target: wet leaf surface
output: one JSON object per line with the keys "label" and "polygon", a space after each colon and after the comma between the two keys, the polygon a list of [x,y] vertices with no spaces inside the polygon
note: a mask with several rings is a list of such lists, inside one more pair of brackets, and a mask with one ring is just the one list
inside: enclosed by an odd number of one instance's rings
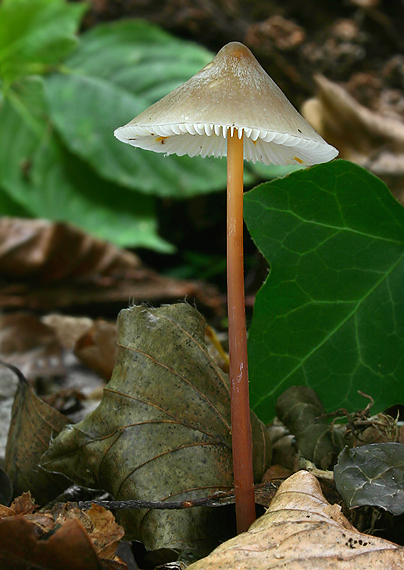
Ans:
{"label": "wet leaf surface", "polygon": [[242,534],[221,545],[207,557],[189,566],[189,570],[249,570],[266,570],[270,569],[289,570],[369,570],[401,570],[404,565],[404,548],[379,538],[360,533],[353,527],[342,514],[338,505],[331,505],[324,499],[318,480],[306,471],[299,471],[284,482],[280,487],[267,512],[252,525],[247,533]]}
{"label": "wet leaf surface", "polygon": [[[60,434],[44,457],[42,463],[46,468],[62,472],[79,484],[104,488],[119,500],[133,499],[177,501],[205,497],[219,490],[227,490],[233,486],[231,451],[229,383],[227,377],[211,360],[204,341],[206,323],[200,314],[186,303],[153,309],[138,305],[121,312],[118,321],[118,360],[111,380],[104,390],[104,397],[99,407],[80,424],[69,427]],[[198,548],[200,552],[208,551],[214,540],[232,530],[226,512],[201,508],[180,511],[126,511],[120,517],[128,536],[142,540],[148,550]],[[262,424],[252,415],[256,480],[261,478],[270,457],[267,436]]]}
{"label": "wet leaf surface", "polygon": [[38,398],[22,374],[16,369],[9,366],[17,374],[19,382],[13,405],[11,423],[7,443],[5,463],[5,470],[12,481],[14,496],[18,496],[25,491],[30,491],[38,504],[43,505],[57,496],[69,485],[69,481],[62,475],[47,472],[38,465],[43,454],[47,449],[50,442],[69,422],[67,418]]}
{"label": "wet leaf surface", "polygon": [[341,453],[334,469],[334,475],[337,488],[347,505],[351,508],[361,506],[375,506],[383,508],[396,516],[404,513],[404,444],[391,442],[385,442],[366,445],[351,449],[345,448]]}

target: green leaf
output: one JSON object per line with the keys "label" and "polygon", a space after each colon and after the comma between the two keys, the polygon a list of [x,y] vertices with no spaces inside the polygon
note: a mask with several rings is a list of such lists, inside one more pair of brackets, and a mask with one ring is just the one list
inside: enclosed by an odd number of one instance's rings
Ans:
{"label": "green leaf", "polygon": [[0,9],[0,76],[7,87],[16,79],[25,75],[44,73],[52,65],[56,65],[73,50],[77,41],[75,34],[87,5],[83,3],[75,4],[68,3],[64,0],[3,0]]}
{"label": "green leaf", "polygon": [[389,442],[366,445],[351,449],[345,448],[339,456],[338,462],[334,469],[335,482],[338,490],[349,508],[361,506],[374,506],[383,508],[396,516],[404,514],[404,445],[400,443]]}
{"label": "green leaf", "polygon": [[171,252],[173,247],[158,236],[154,202],[153,198],[123,188],[103,180],[90,167],[68,152],[60,143],[47,123],[43,95],[43,80],[39,78],[29,78],[14,85],[0,107],[0,122],[2,126],[0,133],[0,206],[3,214],[14,215],[21,209],[29,215],[56,221],[67,221],[79,226],[94,235],[120,246],[147,247],[163,252]]}
{"label": "green leaf", "polygon": [[[100,406],[80,423],[62,432],[43,457],[42,464],[45,468],[62,472],[77,483],[105,488],[117,499],[176,500],[196,499],[233,487],[230,418],[230,390],[227,376],[217,367],[209,355],[204,341],[206,324],[202,316],[188,304],[177,304],[154,309],[138,306],[122,311],[118,319],[118,355],[112,378],[106,387]],[[149,550],[169,548],[177,551],[213,543],[225,529],[226,514],[198,508],[178,511],[123,511],[121,516],[127,535],[139,538]],[[251,417],[254,443],[254,472],[257,481],[261,479],[271,454],[267,433],[262,424],[253,413]]]}
{"label": "green leaf", "polygon": [[113,131],[130,120],[158,99],[189,78],[209,61],[212,56],[208,51],[192,43],[174,38],[156,27],[141,21],[122,21],[111,24],[102,25],[83,35],[79,48],[66,63],[67,73],[54,75],[46,78],[46,94],[52,118],[64,142],[70,150],[89,162],[100,175],[128,188],[164,197],[169,196],[184,198],[203,192],[209,192],[224,188],[226,184],[226,162],[220,159],[170,155],[168,158],[156,153],[131,148],[114,138]]}
{"label": "green leaf", "polygon": [[245,218],[254,241],[271,265],[271,272],[257,296],[249,339],[249,353],[252,408],[266,421],[274,417],[276,397],[291,385],[305,385],[314,388],[328,412],[342,406],[351,411],[360,408],[362,404],[358,389],[375,399],[374,413],[404,401],[404,298],[402,291],[404,272],[404,210],[380,180],[354,164],[340,160],[298,172],[255,188],[245,196]]}

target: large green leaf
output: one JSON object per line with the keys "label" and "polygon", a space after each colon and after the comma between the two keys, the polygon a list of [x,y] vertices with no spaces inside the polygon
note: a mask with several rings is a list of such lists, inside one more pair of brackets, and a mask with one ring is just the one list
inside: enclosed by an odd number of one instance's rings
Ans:
{"label": "large green leaf", "polygon": [[252,407],[262,419],[268,420],[275,415],[275,399],[291,385],[307,385],[315,390],[328,411],[344,406],[350,411],[361,408],[362,402],[357,390],[370,394],[375,400],[374,412],[404,401],[404,262],[404,210],[381,181],[363,169],[345,161],[336,161],[330,164],[320,165],[259,186],[245,196],[245,217],[253,239],[271,265],[271,273],[257,296],[249,341],[249,351]]}
{"label": "large green leaf", "polygon": [[70,4],[63,0],[3,0],[0,9],[0,77],[5,85],[9,85],[16,79],[24,75],[42,73],[46,71],[50,65],[59,64],[62,58],[68,55],[75,46],[77,41],[75,35],[82,16],[87,7],[84,3],[76,4]]}
{"label": "large green leaf", "polygon": [[46,78],[46,94],[52,118],[64,142],[72,151],[88,161],[97,172],[105,178],[132,189],[161,196],[188,197],[198,193],[222,189],[226,184],[226,165],[224,160],[211,158],[168,156],[133,148],[118,141],[113,135],[114,129],[126,123],[156,100],[190,77],[208,62],[212,56],[208,51],[191,43],[174,38],[156,27],[141,21],[123,21],[110,24],[102,25],[83,35],[80,45],[72,57],[66,61],[66,73],[53,75]]}
{"label": "large green leaf", "polygon": [[15,214],[18,205],[30,215],[57,221],[68,221],[101,238],[106,239],[120,246],[145,247],[167,252],[172,250],[171,246],[158,236],[153,198],[121,187],[100,178],[90,167],[68,152],[59,141],[46,121],[42,78],[32,77],[12,86],[0,107],[0,186],[5,197],[0,201],[1,213],[10,215]]}

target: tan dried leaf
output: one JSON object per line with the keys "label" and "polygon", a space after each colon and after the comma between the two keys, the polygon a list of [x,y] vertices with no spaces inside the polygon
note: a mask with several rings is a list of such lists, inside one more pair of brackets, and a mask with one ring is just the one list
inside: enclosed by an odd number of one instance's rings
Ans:
{"label": "tan dried leaf", "polygon": [[0,307],[33,309],[38,311],[57,310],[71,306],[87,306],[102,303],[127,303],[128,299],[159,302],[166,302],[181,298],[196,299],[199,304],[217,313],[222,314],[222,301],[215,287],[194,282],[164,277],[144,266],[136,255],[98,239],[66,223],[54,223],[44,220],[30,220],[18,218],[2,217],[0,221],[0,273],[5,281],[0,284]]}
{"label": "tan dried leaf", "polygon": [[331,505],[326,501],[316,478],[306,471],[300,471],[287,479],[280,487],[267,512],[254,523],[248,531],[222,544],[207,557],[189,566],[187,570],[267,570],[271,569],[284,570],[380,570],[399,570],[404,568],[404,548],[388,541],[358,532],[345,518],[338,505]]}
{"label": "tan dried leaf", "polygon": [[365,107],[356,101],[345,88],[321,75],[317,75],[315,79],[318,90],[316,97],[305,102],[302,109],[302,114],[326,140],[340,150],[340,157],[354,162],[367,168],[386,182],[395,195],[399,196],[404,190],[404,125],[400,120],[380,114]]}
{"label": "tan dried leaf", "polygon": [[74,348],[75,355],[87,366],[98,374],[103,379],[109,381],[115,364],[117,352],[117,330],[115,322],[111,322],[101,319],[97,319],[92,325],[77,341]]}

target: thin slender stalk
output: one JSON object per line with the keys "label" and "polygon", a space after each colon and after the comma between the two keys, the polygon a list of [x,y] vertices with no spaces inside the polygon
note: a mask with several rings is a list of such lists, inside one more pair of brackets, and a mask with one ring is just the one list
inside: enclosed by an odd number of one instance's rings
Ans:
{"label": "thin slender stalk", "polygon": [[237,527],[237,533],[245,532],[256,518],[254,497],[253,478],[252,449],[248,381],[247,352],[244,288],[243,247],[243,138],[239,139],[237,129],[231,135],[231,129],[228,129],[227,136],[227,270],[230,372],[232,443]]}

